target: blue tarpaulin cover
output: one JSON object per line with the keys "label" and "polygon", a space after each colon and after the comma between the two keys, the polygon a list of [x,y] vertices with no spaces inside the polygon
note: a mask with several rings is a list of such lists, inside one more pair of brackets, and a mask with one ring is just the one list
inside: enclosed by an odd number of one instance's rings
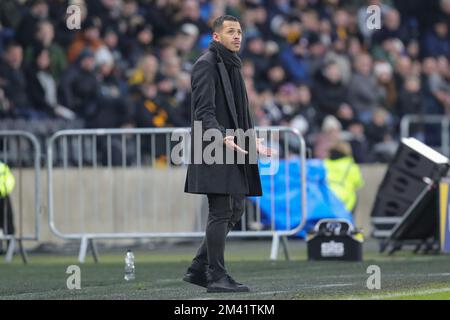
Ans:
{"label": "blue tarpaulin cover", "polygon": [[[265,175],[261,174],[261,180],[263,191],[263,195],[260,199],[260,205],[262,213],[261,222],[265,225],[270,227],[271,223],[271,207],[274,206],[275,218],[275,226],[277,230],[283,230],[292,229],[300,224],[301,218],[301,167],[299,158],[291,158],[288,160],[279,160],[279,166],[277,171],[272,175]],[[346,209],[344,205],[331,190],[327,184],[326,177],[326,170],[323,161],[319,159],[310,159],[306,161],[306,182],[307,204],[307,219],[305,227],[296,235],[306,239],[307,232],[312,229],[319,219],[329,218],[342,218],[347,219],[353,223],[353,215]],[[271,163],[264,163],[260,161],[260,171],[269,167]],[[273,188],[274,199],[272,205],[271,198],[271,189]],[[288,208],[286,198],[289,204],[290,218],[287,217]],[[252,201],[256,201],[256,197],[252,197]],[[289,172],[289,176],[287,177],[288,172],[286,166],[288,166]],[[289,181],[289,190],[287,187]]]}

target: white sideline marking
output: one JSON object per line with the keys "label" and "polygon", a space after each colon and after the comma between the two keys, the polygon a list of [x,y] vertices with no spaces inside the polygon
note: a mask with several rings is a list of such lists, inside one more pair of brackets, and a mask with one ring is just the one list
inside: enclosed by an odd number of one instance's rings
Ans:
{"label": "white sideline marking", "polygon": [[[276,294],[290,292],[292,291],[281,290],[283,291],[273,291],[257,292],[253,292],[253,294],[260,295],[265,295]],[[252,293],[251,291],[248,293]]]}
{"label": "white sideline marking", "polygon": [[[411,292],[404,292],[394,293],[382,295],[378,295],[367,297],[367,299],[376,299],[374,300],[382,299],[395,298],[411,296],[418,295],[427,295],[431,294],[438,293],[450,292],[450,288],[441,288],[439,289],[432,289],[419,291]],[[348,299],[353,300],[358,300],[362,299],[366,299],[362,297],[360,298],[354,297]]]}
{"label": "white sideline marking", "polygon": [[180,278],[168,278],[164,279],[158,279],[155,281],[161,283],[174,282],[179,282],[180,280]]}
{"label": "white sideline marking", "polygon": [[427,274],[427,276],[450,276],[450,273],[430,273],[432,274]]}
{"label": "white sideline marking", "polygon": [[[353,283],[339,283],[341,284],[336,284],[318,285],[300,286],[297,288],[302,289],[321,288],[339,287],[352,286],[355,284]],[[291,290],[284,290],[280,291],[273,291],[257,292],[253,292],[253,294],[259,295],[276,294],[280,293],[284,293],[291,292],[289,293],[294,293],[297,291]]]}
{"label": "white sideline marking", "polygon": [[[268,295],[284,293],[294,293],[297,291],[293,290],[280,290],[278,291],[264,291],[260,292],[256,291],[245,292],[241,292],[242,294],[261,295]],[[316,285],[315,286],[309,285],[311,286],[299,286],[299,289],[320,288],[338,287],[351,286],[356,285],[353,283],[342,283],[338,284]],[[214,296],[209,297],[205,297],[201,296],[203,297],[195,297],[188,299],[191,300],[206,300],[215,299]]]}
{"label": "white sideline marking", "polygon": [[[259,292],[251,291],[249,292],[234,292],[234,294],[242,294],[263,295],[267,295],[283,293],[292,292],[290,291],[271,291]],[[206,297],[196,297],[190,298],[187,300],[209,300],[216,299],[215,297],[216,293],[212,294],[210,295],[212,296]]]}
{"label": "white sideline marking", "polygon": [[339,287],[352,286],[355,284],[353,283],[343,283],[339,284],[332,284],[322,285],[308,286],[304,288],[322,288],[335,287]]}

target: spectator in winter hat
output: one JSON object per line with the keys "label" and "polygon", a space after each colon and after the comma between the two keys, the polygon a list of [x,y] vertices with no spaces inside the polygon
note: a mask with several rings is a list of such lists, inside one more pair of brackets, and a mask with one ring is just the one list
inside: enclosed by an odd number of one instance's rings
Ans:
{"label": "spectator in winter hat", "polygon": [[75,39],[69,47],[67,53],[69,62],[73,63],[83,49],[88,48],[94,52],[104,45],[100,37],[100,33],[101,23],[100,19],[96,17],[88,17],[85,21],[82,27],[82,31],[76,35]]}

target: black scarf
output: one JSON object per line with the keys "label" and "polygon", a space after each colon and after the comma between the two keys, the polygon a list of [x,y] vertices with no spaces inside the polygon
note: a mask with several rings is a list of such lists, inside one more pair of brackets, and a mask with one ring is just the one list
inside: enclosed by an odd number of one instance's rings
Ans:
{"label": "black scarf", "polygon": [[244,81],[241,72],[242,63],[240,58],[236,53],[229,50],[219,42],[213,40],[210,43],[209,50],[215,52],[218,57],[221,58],[227,70],[232,88],[234,99],[238,123],[239,128],[245,131],[248,129],[253,127],[249,112],[249,107],[247,94]]}

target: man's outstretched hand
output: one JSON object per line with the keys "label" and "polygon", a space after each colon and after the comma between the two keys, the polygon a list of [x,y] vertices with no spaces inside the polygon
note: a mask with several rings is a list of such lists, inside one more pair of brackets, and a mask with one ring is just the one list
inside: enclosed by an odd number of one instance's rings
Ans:
{"label": "man's outstretched hand", "polygon": [[226,136],[224,139],[224,144],[229,148],[232,150],[235,150],[242,153],[247,154],[248,154],[248,151],[245,150],[238,146],[234,141],[234,136]]}
{"label": "man's outstretched hand", "polygon": [[[257,138],[256,141],[256,151],[260,154],[264,155],[265,156],[274,156],[278,154],[276,150],[265,146],[261,143],[265,140],[262,138]],[[224,139],[224,144],[229,148],[232,150],[235,150],[244,154],[248,154],[248,151],[245,150],[238,146],[234,141],[234,136],[226,136]]]}
{"label": "man's outstretched hand", "polygon": [[256,141],[256,149],[258,153],[263,155],[266,156],[274,156],[278,154],[276,150],[271,148],[269,148],[263,145],[262,142],[265,140],[262,138],[257,138]]}

